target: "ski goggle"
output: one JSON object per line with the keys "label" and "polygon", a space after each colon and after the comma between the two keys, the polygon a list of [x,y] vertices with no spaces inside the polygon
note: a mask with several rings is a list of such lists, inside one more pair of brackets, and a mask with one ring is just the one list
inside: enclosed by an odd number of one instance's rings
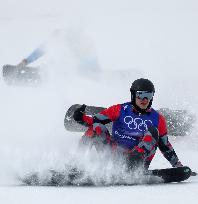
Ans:
{"label": "ski goggle", "polygon": [[153,97],[154,96],[154,92],[146,91],[136,91],[135,96],[136,94],[136,97],[142,100],[145,98],[148,98],[146,99],[151,100]]}

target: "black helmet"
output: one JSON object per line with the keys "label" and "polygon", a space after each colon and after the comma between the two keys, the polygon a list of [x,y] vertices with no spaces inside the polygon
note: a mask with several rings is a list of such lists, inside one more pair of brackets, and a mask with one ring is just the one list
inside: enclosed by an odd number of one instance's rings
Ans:
{"label": "black helmet", "polygon": [[132,104],[139,112],[144,113],[150,108],[152,104],[153,99],[153,97],[150,101],[148,106],[146,110],[142,110],[141,108],[136,105],[135,100],[136,95],[136,91],[144,91],[155,92],[155,88],[153,84],[150,80],[142,78],[135,80],[132,84],[131,89],[130,87],[131,97],[131,102]]}
{"label": "black helmet", "polygon": [[150,80],[142,78],[135,80],[132,84],[132,85],[130,89],[131,92],[138,91],[146,91],[155,92],[155,89],[153,84]]}

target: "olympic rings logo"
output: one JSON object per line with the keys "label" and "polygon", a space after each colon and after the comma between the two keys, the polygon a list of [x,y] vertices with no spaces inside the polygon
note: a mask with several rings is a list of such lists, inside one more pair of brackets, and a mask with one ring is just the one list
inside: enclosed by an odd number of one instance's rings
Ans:
{"label": "olympic rings logo", "polygon": [[126,116],[124,119],[124,123],[128,126],[129,129],[133,129],[133,130],[137,129],[142,132],[142,131],[146,131],[147,130],[149,126],[153,126],[153,124],[151,120],[144,120],[140,118],[135,118],[134,120],[134,118],[130,116]]}

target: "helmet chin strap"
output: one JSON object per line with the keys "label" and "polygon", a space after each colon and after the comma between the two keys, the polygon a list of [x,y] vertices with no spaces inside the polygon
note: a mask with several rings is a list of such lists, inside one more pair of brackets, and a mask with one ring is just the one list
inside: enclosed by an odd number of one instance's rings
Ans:
{"label": "helmet chin strap", "polygon": [[138,106],[136,105],[135,98],[135,93],[132,93],[131,91],[131,103],[136,110],[142,114],[145,114],[146,113],[149,108],[150,110],[150,108],[152,104],[153,98],[150,100],[149,104],[146,109],[142,109]]}

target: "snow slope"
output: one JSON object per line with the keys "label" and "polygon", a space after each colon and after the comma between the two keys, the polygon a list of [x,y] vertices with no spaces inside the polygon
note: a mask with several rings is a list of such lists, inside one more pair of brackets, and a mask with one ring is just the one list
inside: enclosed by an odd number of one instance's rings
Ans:
{"label": "snow slope", "polygon": [[[71,1],[67,0],[36,0],[32,1],[18,0],[14,2],[10,0],[0,0],[0,19],[1,25],[0,29],[1,37],[0,65],[8,64],[16,64],[29,55],[33,49],[42,44],[46,46],[46,54],[32,65],[42,67],[44,82],[38,87],[12,87],[5,84],[1,75],[0,82],[0,92],[1,96],[0,117],[1,126],[0,131],[0,201],[5,204],[20,203],[66,203],[114,203],[139,201],[143,203],[173,202],[179,200],[180,203],[195,202],[198,197],[198,178],[191,178],[183,184],[173,184],[148,186],[81,188],[63,187],[59,188],[49,187],[21,187],[15,176],[23,175],[27,172],[49,168],[63,168],[65,162],[71,161],[74,154],[81,161],[81,155],[75,153],[79,137],[78,133],[66,132],[63,125],[65,111],[72,103],[82,103],[106,106],[130,100],[129,89],[132,81],[139,76],[147,77],[154,81],[157,90],[153,106],[157,108],[163,107],[182,108],[192,111],[197,115],[198,98],[196,93],[197,82],[196,78],[198,61],[196,56],[198,45],[198,30],[197,26],[198,16],[198,2],[191,0],[187,1],[169,0],[164,2],[155,0],[149,1],[143,0],[139,1],[127,0],[120,1],[106,0],[75,0]],[[198,151],[197,126],[186,138],[170,138],[181,161],[185,164],[190,166],[193,170],[198,171],[198,164],[197,159]],[[150,168],[170,167],[167,161],[158,152]],[[87,161],[89,168],[92,161]]]}

